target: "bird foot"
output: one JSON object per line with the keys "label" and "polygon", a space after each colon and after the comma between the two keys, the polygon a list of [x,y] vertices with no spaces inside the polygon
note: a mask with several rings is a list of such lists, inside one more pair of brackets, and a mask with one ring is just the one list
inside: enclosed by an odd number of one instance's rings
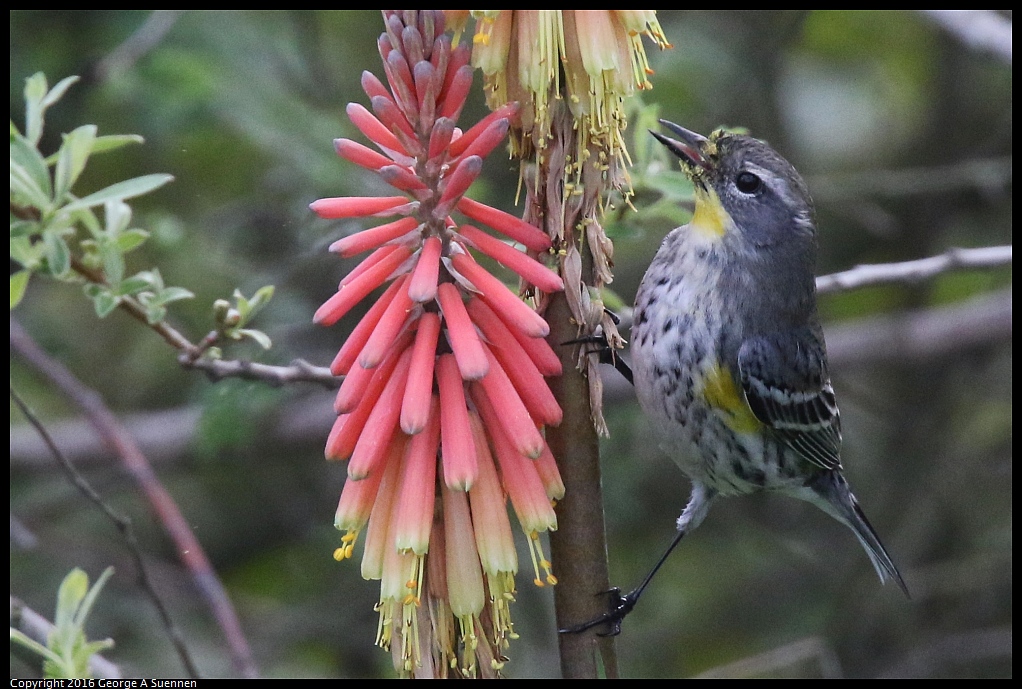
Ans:
{"label": "bird foot", "polygon": [[608,597],[608,610],[597,617],[584,623],[559,630],[559,633],[580,633],[600,625],[607,625],[607,631],[597,633],[598,636],[617,636],[621,631],[621,625],[625,616],[631,612],[638,600],[640,591],[636,590],[622,595],[619,587],[614,587],[603,593]]}

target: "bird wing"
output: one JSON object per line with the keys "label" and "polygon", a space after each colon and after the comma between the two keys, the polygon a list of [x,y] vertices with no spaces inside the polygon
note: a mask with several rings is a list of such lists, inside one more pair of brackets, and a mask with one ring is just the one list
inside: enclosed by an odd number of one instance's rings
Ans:
{"label": "bird wing", "polygon": [[783,442],[813,464],[828,470],[840,468],[840,453],[841,437],[839,412],[827,369],[825,347],[820,333],[805,328],[782,334],[777,333],[749,338],[740,347],[738,359],[741,382],[750,407],[757,419],[773,429]]}

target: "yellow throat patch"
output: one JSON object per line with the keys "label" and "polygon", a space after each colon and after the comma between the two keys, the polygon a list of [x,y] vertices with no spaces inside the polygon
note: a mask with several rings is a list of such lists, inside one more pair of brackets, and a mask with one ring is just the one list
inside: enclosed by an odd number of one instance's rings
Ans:
{"label": "yellow throat patch", "polygon": [[717,194],[712,188],[703,188],[696,183],[695,188],[695,210],[690,223],[691,230],[706,239],[715,240],[722,238],[730,227],[733,222],[730,216],[723,207]]}

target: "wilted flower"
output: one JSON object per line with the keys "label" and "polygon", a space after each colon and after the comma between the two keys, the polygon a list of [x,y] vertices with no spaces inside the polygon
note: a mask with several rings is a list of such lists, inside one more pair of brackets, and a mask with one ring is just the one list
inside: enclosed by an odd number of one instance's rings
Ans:
{"label": "wilted flower", "polygon": [[[556,245],[568,306],[582,336],[601,332],[612,348],[622,348],[624,342],[602,304],[601,289],[612,281],[613,247],[602,226],[603,211],[616,198],[626,203],[632,189],[627,172],[629,161],[623,135],[626,124],[623,99],[636,91],[650,88],[650,69],[641,39],[644,34],[660,48],[670,47],[652,10],[454,10],[445,12],[459,37],[471,15],[475,20],[472,61],[484,74],[488,105],[496,110],[513,101],[520,104],[519,118],[511,132],[516,156],[534,164],[523,168],[523,181],[527,192],[526,217],[545,229]],[[596,360],[580,351],[578,367],[588,373],[592,415],[595,426],[606,435],[602,411],[602,389]],[[591,264],[587,280],[583,280],[583,264]]]}
{"label": "wilted flower", "polygon": [[[346,376],[334,402],[338,417],[326,444],[326,457],[350,462],[334,524],[345,533],[336,558],[351,558],[358,534],[366,532],[361,574],[381,581],[379,644],[393,651],[396,670],[415,676],[492,675],[501,669],[508,640],[514,636],[507,605],[513,598],[517,563],[506,506],[507,496],[529,541],[537,585],[555,582],[539,541],[539,532],[557,528],[551,501],[563,497],[563,485],[541,428],[560,423],[561,411],[543,378],[561,373],[558,358],[543,339],[550,331],[544,319],[472,257],[472,248],[519,274],[525,294],[562,290],[562,278],[534,258],[551,248],[551,239],[534,225],[463,196],[482,168],[482,159],[503,141],[518,105],[507,103],[463,133],[455,126],[473,78],[468,46],[452,49],[442,13],[430,11],[384,12],[386,29],[378,41],[388,86],[367,71],[361,80],[373,111],[354,103],[346,109],[351,120],[380,152],[345,138],[334,142],[340,156],[377,173],[401,193],[392,197],[326,198],[311,204],[321,218],[394,217],[398,219],[342,238],[330,247],[343,256],[372,252],[341,281],[338,291],[315,313],[315,322],[330,326],[378,287],[391,283],[353,331],[330,366],[333,374]],[[455,211],[527,248],[522,251],[470,224],[457,225],[450,215]]]}
{"label": "wilted flower", "polygon": [[591,140],[612,157],[625,153],[621,133],[625,123],[622,100],[636,91],[651,88],[648,76],[652,73],[640,37],[645,34],[660,48],[670,47],[652,10],[463,10],[447,11],[459,35],[470,15],[476,19],[473,62],[485,75],[488,103],[495,109],[510,101],[522,104],[521,157],[528,158],[531,147],[542,150],[550,139],[554,113],[550,102],[565,98],[572,114],[579,124],[583,150]]}

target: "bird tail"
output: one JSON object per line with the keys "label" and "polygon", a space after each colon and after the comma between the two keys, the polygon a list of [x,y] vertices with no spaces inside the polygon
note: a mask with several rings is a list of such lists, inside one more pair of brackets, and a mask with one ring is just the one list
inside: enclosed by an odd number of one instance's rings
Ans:
{"label": "bird tail", "polygon": [[867,553],[882,583],[891,578],[908,597],[909,592],[903,578],[850,490],[847,482],[841,474],[836,472],[826,472],[807,486],[813,491],[815,497],[812,501],[833,517],[851,529]]}

